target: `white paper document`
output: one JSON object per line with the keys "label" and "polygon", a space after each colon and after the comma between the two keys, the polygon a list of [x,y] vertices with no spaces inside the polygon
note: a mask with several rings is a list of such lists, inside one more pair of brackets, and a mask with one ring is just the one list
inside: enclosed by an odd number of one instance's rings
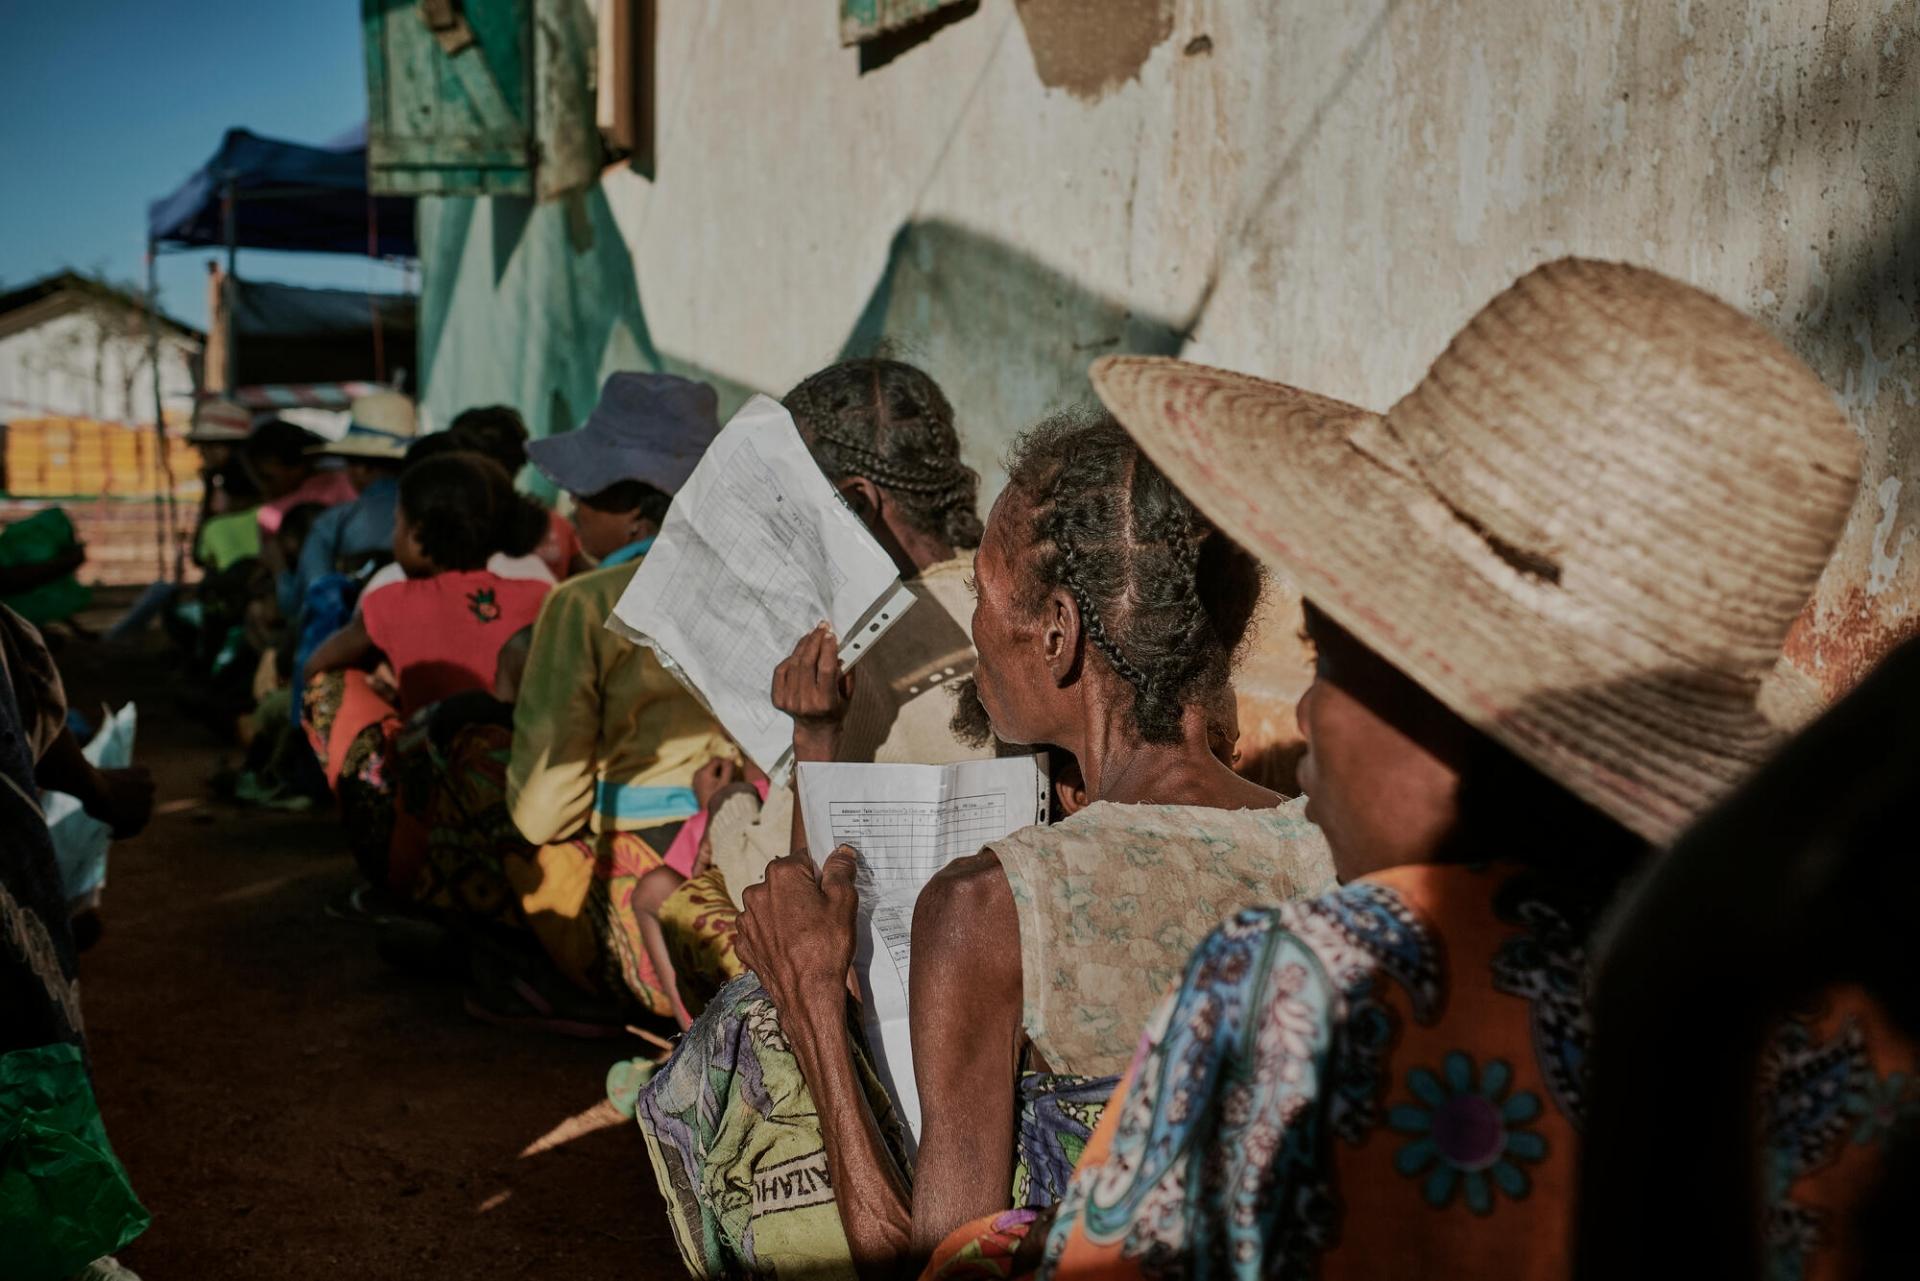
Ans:
{"label": "white paper document", "polygon": [[855,963],[862,984],[864,1028],[879,1077],[896,1103],[911,1140],[917,1142],[920,1112],[912,1064],[908,1019],[911,921],[920,890],[943,866],[1019,829],[1047,821],[1049,789],[1044,757],[1035,755],[961,762],[947,765],[801,763],[795,781],[811,852],[819,864],[843,843],[858,852],[861,932]]}
{"label": "white paper document", "polygon": [[608,627],[649,648],[699,697],[751,759],[778,782],[786,777],[791,749],[792,721],[770,701],[774,669],[823,618],[840,638],[842,663],[849,668],[913,604],[913,595],[900,583],[896,566],[819,470],[783,406],[757,394],[723,428],[674,500],[657,538],[607,621]]}
{"label": "white paper document", "polygon": [[[61,792],[48,792],[42,805],[67,899],[96,899],[105,882],[111,831],[108,825],[86,814],[79,799]],[[103,723],[81,751],[87,760],[100,769],[124,769],[132,764],[137,721],[136,705],[128,702],[117,714],[103,708]]]}

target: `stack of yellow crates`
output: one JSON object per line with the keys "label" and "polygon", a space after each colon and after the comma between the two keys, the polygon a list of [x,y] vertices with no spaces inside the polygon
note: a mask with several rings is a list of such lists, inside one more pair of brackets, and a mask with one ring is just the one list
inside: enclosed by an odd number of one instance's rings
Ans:
{"label": "stack of yellow crates", "polygon": [[[77,418],[51,417],[10,421],[6,427],[5,492],[14,497],[107,496],[129,498],[155,497],[165,492],[166,485],[151,427]],[[198,450],[171,434],[166,442],[177,491],[196,478],[199,466]]]}

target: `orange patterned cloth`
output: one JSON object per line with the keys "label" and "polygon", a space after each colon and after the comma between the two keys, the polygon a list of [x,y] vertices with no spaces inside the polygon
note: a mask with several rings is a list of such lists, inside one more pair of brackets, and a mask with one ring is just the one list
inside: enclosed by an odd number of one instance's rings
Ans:
{"label": "orange patterned cloth", "polygon": [[563,977],[583,990],[604,998],[633,1001],[655,1015],[672,1016],[672,1003],[648,956],[633,899],[641,878],[664,863],[648,836],[668,829],[581,836],[536,847],[526,842],[514,825],[507,806],[506,781],[513,732],[500,724],[475,724],[458,729],[444,758],[437,758],[429,808],[429,851],[414,893],[425,905],[494,925],[529,929]]}
{"label": "orange patterned cloth", "polygon": [[[1043,1275],[1135,1281],[1197,1277],[1328,1278],[1432,1275],[1557,1279],[1570,1275],[1588,1027],[1585,941],[1607,892],[1557,883],[1527,868],[1422,865],[1394,869],[1283,907],[1239,912],[1193,954],[1184,978],[1150,1023],[1139,1053],[1085,1151],[1044,1246]],[[1844,1213],[1876,1173],[1891,1127],[1920,1114],[1914,1052],[1857,993],[1834,992],[1820,1010],[1787,1019],[1771,1040],[1761,1067],[1768,1262],[1773,1275],[1816,1281],[1845,1274]],[[937,1253],[928,1275],[1003,1277],[1026,1226],[985,1220],[955,1232]],[[1674,1089],[1689,1088],[1685,1064],[1674,1064]]]}
{"label": "orange patterned cloth", "polygon": [[337,799],[350,853],[368,882],[404,895],[409,891],[425,851],[425,829],[400,808],[396,751],[402,723],[395,709],[373,686],[366,672],[350,670],[325,672],[309,681],[303,692],[303,728]]}
{"label": "orange patterned cloth", "polygon": [[682,1002],[689,1013],[697,1017],[723,985],[746,972],[735,950],[738,913],[719,868],[710,868],[686,881],[662,903],[656,915],[676,974]]}

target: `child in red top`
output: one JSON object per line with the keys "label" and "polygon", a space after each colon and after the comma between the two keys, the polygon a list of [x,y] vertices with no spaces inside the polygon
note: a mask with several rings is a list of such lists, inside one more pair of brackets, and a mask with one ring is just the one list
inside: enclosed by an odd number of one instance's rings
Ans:
{"label": "child in red top", "polygon": [[[426,799],[400,784],[407,774],[401,724],[454,696],[491,690],[501,648],[536,616],[550,583],[501,576],[486,567],[494,553],[525,554],[545,533],[546,512],[516,492],[500,465],[476,453],[456,452],[429,456],[402,471],[393,542],[396,560],[409,577],[365,595],[353,619],[320,644],[307,661],[304,680],[318,690],[317,678],[345,668],[335,710],[308,728],[339,800],[353,855],[371,882],[406,897],[414,893],[426,856],[427,831],[419,817]],[[397,698],[367,675],[377,654],[384,654],[394,673]]]}
{"label": "child in red top", "polygon": [[487,568],[488,558],[506,546],[523,547],[544,532],[546,513],[517,495],[500,466],[479,455],[462,452],[430,457],[402,473],[393,551],[408,580],[368,594],[357,617],[317,648],[309,661],[306,676],[363,663],[376,649],[385,654],[395,673],[401,718],[454,694],[491,688],[500,649],[520,628],[532,624],[550,584],[504,577]]}

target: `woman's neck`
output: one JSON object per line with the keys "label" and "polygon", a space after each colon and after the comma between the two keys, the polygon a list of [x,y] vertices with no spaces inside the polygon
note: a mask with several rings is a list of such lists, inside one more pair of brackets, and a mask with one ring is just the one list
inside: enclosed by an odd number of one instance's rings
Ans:
{"label": "woman's neck", "polygon": [[1210,752],[1203,724],[1189,717],[1180,740],[1169,744],[1147,743],[1138,736],[1129,717],[1108,718],[1091,726],[1074,749],[1090,801],[1179,805],[1226,809],[1267,808],[1281,804],[1281,796],[1240,777]]}
{"label": "woman's neck", "polygon": [[954,558],[956,550],[950,542],[897,518],[889,508],[875,527],[869,525],[876,538],[894,561],[903,578],[915,577],[925,570]]}

